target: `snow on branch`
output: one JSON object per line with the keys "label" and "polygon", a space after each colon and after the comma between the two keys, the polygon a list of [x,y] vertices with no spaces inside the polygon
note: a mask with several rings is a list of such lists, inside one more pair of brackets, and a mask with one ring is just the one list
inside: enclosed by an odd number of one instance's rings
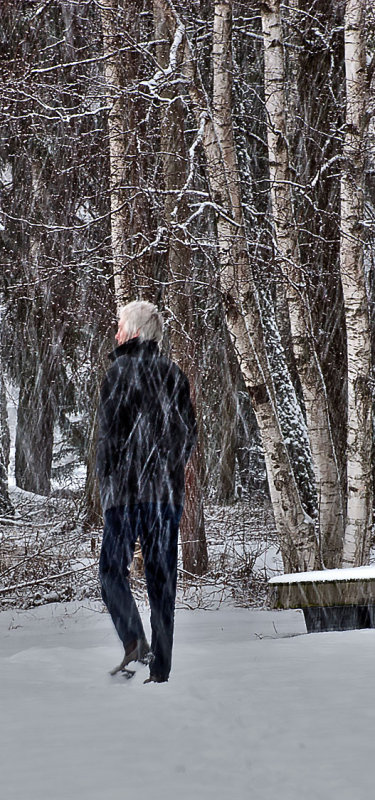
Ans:
{"label": "snow on branch", "polygon": [[178,68],[177,58],[179,48],[183,42],[185,35],[185,26],[179,21],[177,25],[173,41],[170,50],[168,66],[165,69],[159,68],[150,79],[140,82],[140,86],[147,87],[152,97],[156,97],[164,102],[166,101],[159,96],[160,89],[166,81],[170,87],[175,83],[180,85],[186,82],[181,75],[175,81],[170,81],[170,77],[174,75]]}

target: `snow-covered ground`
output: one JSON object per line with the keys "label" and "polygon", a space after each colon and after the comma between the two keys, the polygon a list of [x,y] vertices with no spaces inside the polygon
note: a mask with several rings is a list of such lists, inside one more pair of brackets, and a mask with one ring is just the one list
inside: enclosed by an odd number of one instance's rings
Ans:
{"label": "snow-covered ground", "polygon": [[177,611],[173,671],[169,683],[142,685],[148,668],[140,666],[131,681],[107,675],[122,653],[108,616],[98,605],[54,604],[22,611],[8,610],[0,614],[1,655],[0,660],[1,709],[0,769],[2,799],[7,800],[170,800],[363,800],[373,797],[374,767],[375,690],[374,685],[375,630],[306,634],[301,611],[272,611],[221,607],[216,611]]}

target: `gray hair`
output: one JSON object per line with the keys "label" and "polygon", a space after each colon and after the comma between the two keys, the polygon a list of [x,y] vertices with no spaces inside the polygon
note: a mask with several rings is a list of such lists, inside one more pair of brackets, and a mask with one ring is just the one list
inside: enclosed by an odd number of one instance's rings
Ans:
{"label": "gray hair", "polygon": [[158,342],[162,339],[163,333],[163,320],[162,316],[155,305],[146,301],[133,301],[120,308],[119,315],[119,319],[123,319],[126,331],[131,336],[135,336],[139,330],[139,337],[140,341],[151,340]]}

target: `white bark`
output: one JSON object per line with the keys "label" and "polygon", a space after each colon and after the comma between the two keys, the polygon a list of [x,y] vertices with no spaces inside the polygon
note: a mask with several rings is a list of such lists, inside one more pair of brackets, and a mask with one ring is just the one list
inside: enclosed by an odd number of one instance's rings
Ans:
{"label": "white bark", "polygon": [[284,285],[289,313],[293,348],[305,403],[307,426],[314,470],[319,506],[319,519],[321,550],[324,566],[331,567],[338,566],[341,559],[343,536],[343,506],[337,462],[332,438],[325,385],[314,344],[312,327],[304,278],[300,265],[299,245],[294,213],[286,129],[286,116],[285,71],[280,14],[280,0],[268,0],[262,4],[262,22],[264,42],[264,67],[270,178],[270,189],[277,254],[284,279]]}
{"label": "white bark", "polygon": [[370,376],[371,372],[369,315],[363,263],[363,247],[361,223],[363,219],[364,129],[366,90],[364,27],[364,17],[365,3],[361,0],[347,0],[345,14],[346,123],[343,151],[343,169],[341,183],[341,219],[340,266],[344,300],[347,337],[348,383],[347,483],[347,514],[343,564],[348,565],[360,565],[368,562],[372,515],[372,476],[371,461],[372,433]]}
{"label": "white bark", "polygon": [[[229,303],[227,310],[227,324],[236,348],[245,381],[251,395],[264,449],[271,498],[276,524],[282,544],[284,562],[288,562],[290,551],[295,551],[295,568],[300,569],[303,562],[309,570],[315,562],[315,543],[313,523],[304,514],[277,416],[271,376],[269,372],[259,305],[248,256],[232,120],[232,74],[231,37],[232,3],[228,0],[215,2],[213,49],[214,70],[213,93],[213,129],[216,145],[220,148],[223,173],[221,177],[216,160],[210,164],[211,187],[220,198],[228,215],[219,215],[217,223],[222,270],[221,283]],[[233,304],[238,304],[239,313],[235,314]],[[229,223],[229,214],[236,224]]]}
{"label": "white bark", "polygon": [[[231,58],[230,27],[227,16],[231,14],[231,2],[219,2],[216,8],[214,53],[215,113],[213,121],[186,36],[181,34],[181,26],[167,0],[158,0],[172,32],[179,35],[179,45],[183,50],[183,70],[194,112],[200,128],[207,163],[211,195],[217,206],[217,222],[221,268],[221,285],[228,326],[243,375],[251,396],[263,442],[271,497],[285,565],[296,571],[313,568],[315,561],[315,540],[313,523],[303,511],[273,402],[272,383],[268,370],[258,299],[252,279],[243,222],[231,114],[231,94],[230,90]],[[224,63],[220,52],[226,53],[227,59]]]}
{"label": "white bark", "polygon": [[122,86],[116,40],[118,33],[116,22],[118,0],[106,0],[105,4],[101,5],[101,13],[103,40],[104,70],[107,91],[107,100],[110,107],[108,118],[109,152],[110,158],[111,240],[112,246],[113,268],[116,302],[118,309],[125,303],[131,300],[131,280],[127,272],[124,249],[125,243],[124,218],[124,185],[126,154],[123,125],[124,113],[122,99]]}
{"label": "white bark", "polygon": [[213,54],[214,75],[213,90],[213,120],[216,130],[217,140],[221,149],[230,201],[231,212],[235,221],[239,226],[243,226],[243,218],[237,158],[233,132],[232,115],[232,73],[233,69],[231,47],[232,49],[232,0],[217,0],[214,5]]}

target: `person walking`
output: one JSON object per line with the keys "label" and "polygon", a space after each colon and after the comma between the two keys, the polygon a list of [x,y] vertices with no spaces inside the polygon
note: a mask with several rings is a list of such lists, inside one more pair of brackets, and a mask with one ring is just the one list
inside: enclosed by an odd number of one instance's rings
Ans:
{"label": "person walking", "polygon": [[[150,676],[146,682],[164,682],[168,680],[171,668],[177,571],[178,530],[183,509],[185,489],[185,467],[196,442],[197,432],[188,379],[175,363],[160,353],[159,346],[163,332],[163,319],[156,306],[146,301],[134,301],[120,309],[116,349],[109,355],[112,363],[103,381],[98,411],[99,423],[97,450],[97,469],[104,520],[104,529],[99,568],[102,596],[124,648],[124,658],[111,674],[121,671],[129,677],[135,673],[125,668],[134,660],[150,664]],[[148,644],[139,612],[129,585],[129,572],[138,536],[140,541],[151,613],[151,649]]]}

